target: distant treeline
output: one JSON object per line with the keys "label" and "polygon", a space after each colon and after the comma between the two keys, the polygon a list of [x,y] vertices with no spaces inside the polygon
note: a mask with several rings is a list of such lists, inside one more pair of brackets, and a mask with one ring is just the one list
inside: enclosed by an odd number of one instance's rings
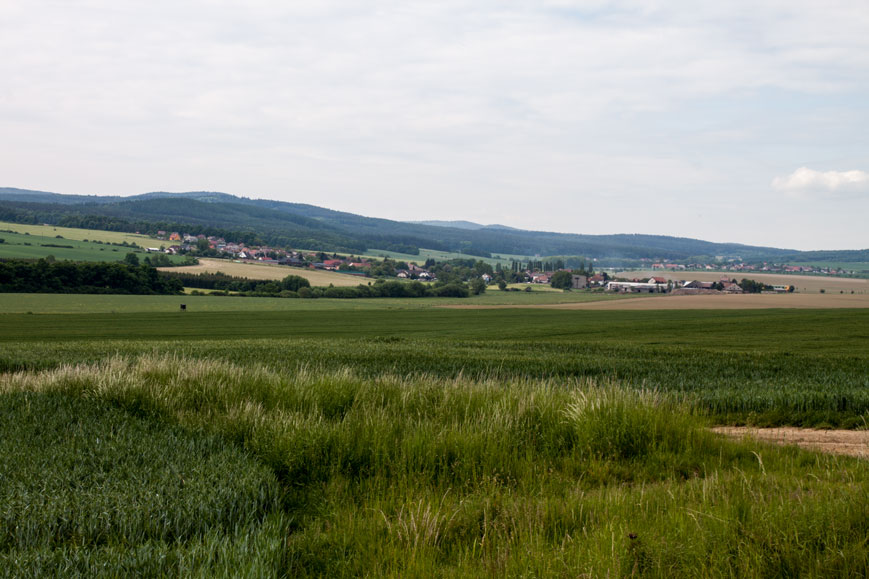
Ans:
{"label": "distant treeline", "polygon": [[294,275],[290,275],[279,281],[262,281],[216,273],[195,274],[160,271],[159,275],[163,278],[181,284],[185,287],[227,292],[232,292],[237,295],[298,298],[334,298],[343,299],[388,297],[397,298],[442,297],[468,297],[473,291],[465,284],[456,282],[431,286],[416,281],[408,282],[376,280],[372,285],[361,284],[355,287],[312,287],[307,279]]}
{"label": "distant treeline", "polygon": [[42,259],[38,260],[0,260],[0,293],[61,293],[84,294],[180,294],[184,287],[178,281],[161,277],[155,268],[145,265],[134,266],[123,263],[111,262],[90,262],[52,261]]}

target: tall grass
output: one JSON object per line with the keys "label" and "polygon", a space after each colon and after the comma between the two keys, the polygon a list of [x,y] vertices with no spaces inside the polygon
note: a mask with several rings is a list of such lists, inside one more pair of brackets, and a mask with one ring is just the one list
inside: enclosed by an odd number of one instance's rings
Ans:
{"label": "tall grass", "polygon": [[[280,510],[289,522],[277,573],[292,576],[686,576],[859,576],[869,572],[869,503],[869,471],[865,462],[722,440],[703,430],[704,418],[675,393],[626,388],[611,378],[480,376],[356,372],[343,366],[328,370],[309,365],[225,361],[158,353],[0,376],[0,398],[23,392],[50,393],[112,406],[151,422],[171,424],[219,438],[249,453],[273,473],[285,493]],[[14,549],[3,553],[11,562],[27,557]],[[130,546],[125,555],[133,558],[139,546]]]}

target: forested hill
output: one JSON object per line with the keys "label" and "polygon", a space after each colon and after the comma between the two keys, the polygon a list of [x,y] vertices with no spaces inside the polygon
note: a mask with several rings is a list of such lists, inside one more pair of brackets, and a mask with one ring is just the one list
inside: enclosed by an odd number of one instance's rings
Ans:
{"label": "forested hill", "polygon": [[653,259],[662,258],[677,260],[700,256],[739,256],[746,259],[799,254],[792,250],[749,246],[733,243],[715,243],[692,239],[638,234],[590,235],[529,231],[493,226],[471,229],[465,224],[456,227],[392,221],[331,210],[311,205],[240,197],[214,192],[167,193],[157,192],[127,197],[108,197],[68,195],[0,187],[0,220],[119,230],[183,230],[192,233],[225,234],[249,242],[257,240],[270,244],[334,251],[363,251],[373,248],[415,253],[421,248],[461,252],[471,255],[511,254],[522,255],[579,255],[597,258]]}

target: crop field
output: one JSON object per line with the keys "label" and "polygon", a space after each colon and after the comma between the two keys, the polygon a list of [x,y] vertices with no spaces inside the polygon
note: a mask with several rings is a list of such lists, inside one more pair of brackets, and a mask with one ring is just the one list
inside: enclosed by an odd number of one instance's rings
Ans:
{"label": "crop field", "polygon": [[630,296],[574,292],[548,291],[544,288],[538,292],[535,287],[535,292],[505,292],[490,290],[482,295],[465,298],[433,298],[351,299],[347,300],[329,299],[306,299],[256,298],[228,296],[171,296],[149,295],[138,296],[108,295],[0,294],[0,313],[111,313],[134,312],[175,312],[183,302],[189,312],[225,312],[240,311],[263,312],[268,311],[388,309],[425,309],[461,305],[494,306],[524,306],[569,304],[602,301],[620,301],[637,298]]}
{"label": "crop field", "polygon": [[818,293],[823,289],[827,293],[850,293],[869,294],[869,279],[850,278],[814,275],[801,275],[769,274],[749,272],[701,272],[687,271],[683,272],[657,271],[636,271],[617,272],[618,277],[647,279],[652,276],[657,276],[672,280],[718,281],[723,277],[740,280],[746,278],[770,285],[793,285],[798,293]]}
{"label": "crop field", "polygon": [[[122,261],[128,253],[135,253],[141,259],[147,255],[145,251],[138,248],[112,245],[90,241],[83,241],[52,236],[44,236],[32,234],[12,233],[0,231],[0,237],[3,241],[0,245],[0,258],[19,259],[37,259],[52,256],[59,260],[84,261]],[[183,258],[179,256],[168,256],[171,260],[180,262]]]}
{"label": "crop field", "polygon": [[869,294],[796,294],[786,293],[784,294],[735,294],[691,295],[663,295],[640,297],[640,293],[631,299],[549,304],[506,305],[484,304],[452,304],[444,307],[463,309],[517,307],[567,309],[618,310],[685,310],[698,309],[721,310],[770,309],[794,309],[869,308]]}
{"label": "crop field", "polygon": [[60,235],[67,240],[83,241],[88,240],[111,244],[121,244],[125,242],[129,245],[135,244],[143,248],[152,247],[157,247],[168,242],[142,235],[130,233],[76,228],[59,227],[48,225],[34,225],[0,222],[0,229],[35,236],[53,237]]}
{"label": "crop field", "polygon": [[[150,309],[169,302],[116,296],[58,296],[67,299],[124,297],[106,311],[107,302],[30,303],[34,313],[0,313],[0,480],[0,576],[95,575],[492,577],[513,576],[780,576],[851,577],[869,574],[869,461],[722,437],[706,428],[712,425],[862,427],[869,419],[869,309],[622,311],[526,309],[452,310],[396,300],[274,300],[186,296],[192,311]],[[236,302],[234,312],[199,308]]]}
{"label": "crop field", "polygon": [[158,268],[167,271],[198,274],[205,273],[222,273],[232,276],[243,277],[254,280],[280,280],[289,275],[296,275],[308,279],[312,285],[319,286],[354,287],[360,284],[373,281],[369,278],[344,274],[336,272],[267,264],[244,263],[230,260],[201,258],[198,265],[167,268]]}

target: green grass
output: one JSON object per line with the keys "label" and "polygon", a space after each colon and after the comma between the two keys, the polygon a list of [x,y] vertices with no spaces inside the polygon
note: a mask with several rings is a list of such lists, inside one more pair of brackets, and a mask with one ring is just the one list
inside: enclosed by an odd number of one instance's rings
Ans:
{"label": "green grass", "polygon": [[[1,295],[0,308],[84,313],[0,313],[0,576],[81,575],[355,577],[647,576],[856,577],[869,575],[869,462],[716,437],[704,427],[714,423],[864,428],[869,418],[869,310],[638,311],[444,310],[412,300],[272,300],[204,297],[38,296]],[[191,311],[176,310],[182,298]]]}
{"label": "green grass", "polygon": [[261,361],[276,368],[347,366],[370,378],[385,373],[407,375],[544,378],[607,378],[637,388],[650,388],[676,393],[723,423],[783,424],[858,427],[869,412],[869,310],[783,310],[662,312],[521,310],[410,310],[400,309],[263,311],[0,315],[0,370],[53,368],[63,363],[91,362],[116,353],[131,355],[154,351],[173,351],[197,358]]}
{"label": "green grass", "polygon": [[[0,245],[0,258],[13,259],[37,259],[52,256],[59,260],[84,261],[122,261],[128,253],[136,253],[141,261],[147,254],[144,250],[138,248],[104,244],[91,241],[83,241],[74,239],[58,238],[53,235],[27,235],[20,233],[12,233],[0,231],[0,239],[5,240]],[[171,260],[180,263],[184,259],[180,256],[168,256]],[[51,229],[41,226],[45,229]]]}
{"label": "green grass", "polygon": [[[0,400],[22,415],[22,398],[43,396],[70,403],[59,422],[81,415],[96,426],[78,441],[80,450],[93,453],[103,414],[134,413],[157,430],[176,428],[222,439],[228,448],[240,448],[272,472],[284,493],[278,517],[267,500],[250,517],[266,522],[254,532],[263,546],[192,570],[196,574],[255,574],[279,576],[494,576],[800,576],[833,577],[864,576],[869,570],[869,502],[869,469],[866,462],[720,439],[703,429],[704,419],[687,404],[661,392],[632,390],[608,379],[447,378],[381,373],[368,378],[340,365],[328,370],[256,363],[250,351],[235,354],[242,364],[197,358],[177,353],[114,356],[90,365],[67,366],[47,371],[0,375]],[[104,525],[103,539],[117,545],[111,569],[133,569],[141,552],[150,552],[151,542],[121,541],[124,524]],[[99,557],[101,545],[79,544],[51,552],[52,568],[74,569],[77,561]],[[1,553],[10,565],[29,570],[29,547],[14,542]],[[176,552],[206,556],[208,547],[193,533],[172,544]],[[234,474],[219,482],[231,502],[245,496],[243,478]],[[120,501],[99,503],[101,510],[118,509],[120,522],[137,516],[122,492]],[[146,572],[189,574],[184,554]],[[8,427],[24,434],[42,427],[33,421]],[[70,467],[60,466],[57,477],[68,481]],[[290,522],[283,535],[274,518]],[[4,455],[19,452],[14,444],[3,448]],[[158,443],[155,452],[174,446]],[[306,355],[304,347],[286,351]],[[22,531],[9,527],[13,539]]]}
{"label": "green grass", "polygon": [[[192,433],[176,425],[147,420],[88,396],[70,396],[57,391],[41,392],[23,390],[0,395],[0,563],[1,573],[18,576],[205,573],[234,560],[240,565],[273,573],[279,559],[283,533],[279,508],[280,489],[271,470],[217,436]],[[260,561],[251,560],[249,549],[257,550]]]}

